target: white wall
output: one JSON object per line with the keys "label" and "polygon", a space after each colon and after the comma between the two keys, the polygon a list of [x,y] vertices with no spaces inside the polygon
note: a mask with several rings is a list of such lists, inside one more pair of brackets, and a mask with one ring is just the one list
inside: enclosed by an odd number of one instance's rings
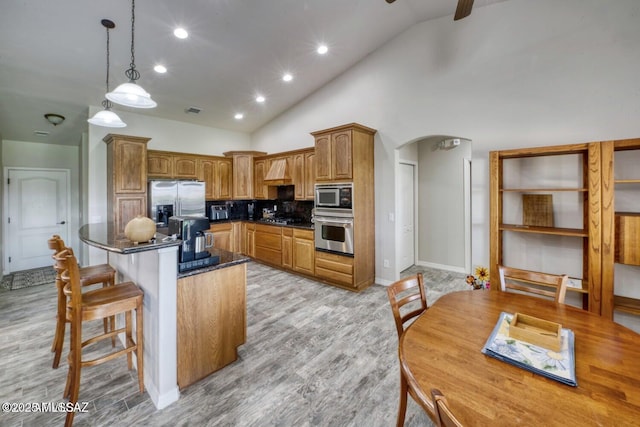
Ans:
{"label": "white wall", "polygon": [[[82,193],[87,199],[87,216],[86,223],[98,223],[106,221],[107,208],[106,187],[106,144],[101,140],[110,133],[152,138],[146,146],[150,149],[202,154],[203,155],[221,155],[225,151],[250,149],[250,139],[248,134],[223,130],[219,129],[152,117],[126,111],[120,111],[117,107],[113,109],[128,126],[124,128],[112,129],[95,126],[89,126],[89,136],[86,144],[87,186],[86,191]],[[89,262],[93,264],[106,262],[107,256],[105,251],[94,248],[89,248]],[[96,106],[90,106],[88,115],[92,116],[102,108]]]}
{"label": "white wall", "polygon": [[636,16],[640,16],[640,2],[633,0],[604,1],[600,0],[510,0],[474,10],[470,17],[455,22],[449,17],[418,24],[373,53],[347,72],[252,135],[252,148],[271,152],[311,146],[310,132],[355,121],[378,130],[375,137],[376,233],[376,276],[392,281],[399,272],[382,268],[382,259],[390,259],[395,266],[395,230],[387,221],[389,209],[395,199],[394,148],[429,135],[457,135],[473,141],[473,228],[473,264],[489,265],[488,227],[488,151],[497,149],[560,144],[640,136],[640,87],[638,83],[640,31]]}
{"label": "white wall", "polygon": [[69,212],[70,218],[68,241],[66,243],[75,248],[80,244],[77,231],[81,224],[80,211],[73,208],[80,204],[80,192],[79,188],[80,174],[80,160],[79,147],[20,141],[4,140],[2,146],[2,167],[11,167],[70,169],[70,204],[72,208]]}
{"label": "white wall", "polygon": [[471,145],[469,141],[462,140],[460,145],[452,149],[438,149],[441,139],[435,141],[431,140],[418,143],[419,172],[418,181],[419,200],[418,211],[418,260],[423,264],[460,271],[464,271],[465,265],[465,245],[464,158],[471,158]]}

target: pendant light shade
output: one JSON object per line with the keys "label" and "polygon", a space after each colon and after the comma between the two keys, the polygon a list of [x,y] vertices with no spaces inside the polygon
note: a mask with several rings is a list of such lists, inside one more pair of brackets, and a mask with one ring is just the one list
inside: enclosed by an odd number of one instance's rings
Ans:
{"label": "pendant light shade", "polygon": [[157,103],[151,99],[151,95],[140,86],[136,84],[134,80],[129,81],[131,82],[121,84],[113,91],[106,94],[106,98],[112,102],[126,106],[137,108],[153,108],[157,106]]}
{"label": "pendant light shade", "polygon": [[119,85],[114,91],[106,93],[106,98],[112,102],[126,106],[137,108],[153,108],[157,106],[156,102],[152,100],[150,94],[135,82],[140,78],[140,73],[136,70],[135,61],[134,43],[135,27],[135,0],[132,0],[131,17],[131,59],[130,68],[124,72],[130,82]]}
{"label": "pendant light shade", "polygon": [[[105,99],[102,103],[104,110],[97,113],[91,118],[87,120],[91,124],[104,127],[117,128],[127,127],[125,123],[121,120],[118,115],[111,111],[111,102]],[[107,93],[109,90],[109,40],[110,42],[109,34],[109,30],[114,28],[115,26],[114,22],[104,18],[100,23],[106,28],[107,34],[107,61],[106,84]]]}
{"label": "pendant light shade", "polygon": [[119,116],[109,109],[105,109],[95,114],[92,118],[88,119],[88,123],[99,126],[115,128],[120,128],[128,126],[119,118]]}

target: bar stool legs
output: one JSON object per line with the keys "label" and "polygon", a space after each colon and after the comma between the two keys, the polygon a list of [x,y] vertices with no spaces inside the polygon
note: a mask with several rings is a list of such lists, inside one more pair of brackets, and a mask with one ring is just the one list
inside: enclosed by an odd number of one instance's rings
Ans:
{"label": "bar stool legs", "polygon": [[[76,258],[72,255],[72,251],[65,249],[54,256],[56,267],[62,271],[61,280],[64,284],[64,294],[66,298],[66,319],[70,324],[71,339],[68,360],[68,369],[64,394],[75,408],[78,401],[82,368],[94,366],[121,356],[127,355],[127,364],[129,369],[133,368],[133,354],[135,352],[138,375],[138,384],[140,392],[144,392],[143,335],[143,291],[132,282],[126,282],[81,293],[80,273]],[[83,327],[85,322],[108,318],[123,313],[125,326],[118,329],[113,328],[105,333],[83,340]],[[108,353],[89,360],[83,360],[83,348],[106,339],[113,339],[120,334],[124,334],[124,348],[113,350]],[[65,426],[72,426],[75,413],[72,411],[67,413]],[[136,314],[136,340],[133,339],[133,310]]]}
{"label": "bar stool legs", "polygon": [[[53,265],[57,272],[56,279],[57,294],[58,300],[57,304],[56,327],[51,349],[54,354],[54,358],[52,366],[54,369],[58,368],[64,342],[66,323],[66,297],[63,290],[64,284],[60,279],[61,271]],[[115,279],[116,271],[108,264],[97,265],[79,268],[81,284],[83,286],[88,286],[96,284],[101,284],[106,287],[115,285]],[[62,250],[68,249],[72,255],[73,251],[65,246],[63,239],[59,235],[54,235],[48,241],[49,248],[54,251],[53,257]],[[111,316],[103,320],[104,333],[115,329],[115,317]],[[115,347],[115,336],[112,337],[112,347]]]}

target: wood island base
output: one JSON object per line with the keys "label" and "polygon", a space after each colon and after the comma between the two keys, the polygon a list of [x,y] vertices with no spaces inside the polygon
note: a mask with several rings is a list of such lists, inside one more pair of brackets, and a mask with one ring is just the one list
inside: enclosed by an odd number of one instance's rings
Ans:
{"label": "wood island base", "polygon": [[237,359],[237,348],[246,341],[246,263],[240,264],[178,279],[177,288],[177,379],[179,388],[183,389],[188,386],[233,362]]}

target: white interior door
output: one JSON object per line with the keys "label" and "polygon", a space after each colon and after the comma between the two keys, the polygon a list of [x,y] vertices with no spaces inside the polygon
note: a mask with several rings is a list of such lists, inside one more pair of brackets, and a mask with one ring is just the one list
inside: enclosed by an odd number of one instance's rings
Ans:
{"label": "white interior door", "polygon": [[401,230],[400,243],[399,247],[398,270],[402,271],[414,265],[415,261],[415,186],[415,165],[406,163],[400,163],[399,186],[400,184],[401,201],[397,209]]}
{"label": "white interior door", "polygon": [[69,170],[33,169],[19,169],[11,168],[6,171],[8,180],[6,189],[8,205],[5,238],[5,273],[52,265],[51,254],[46,241],[54,234],[60,235],[64,240],[68,242],[69,210]]}

